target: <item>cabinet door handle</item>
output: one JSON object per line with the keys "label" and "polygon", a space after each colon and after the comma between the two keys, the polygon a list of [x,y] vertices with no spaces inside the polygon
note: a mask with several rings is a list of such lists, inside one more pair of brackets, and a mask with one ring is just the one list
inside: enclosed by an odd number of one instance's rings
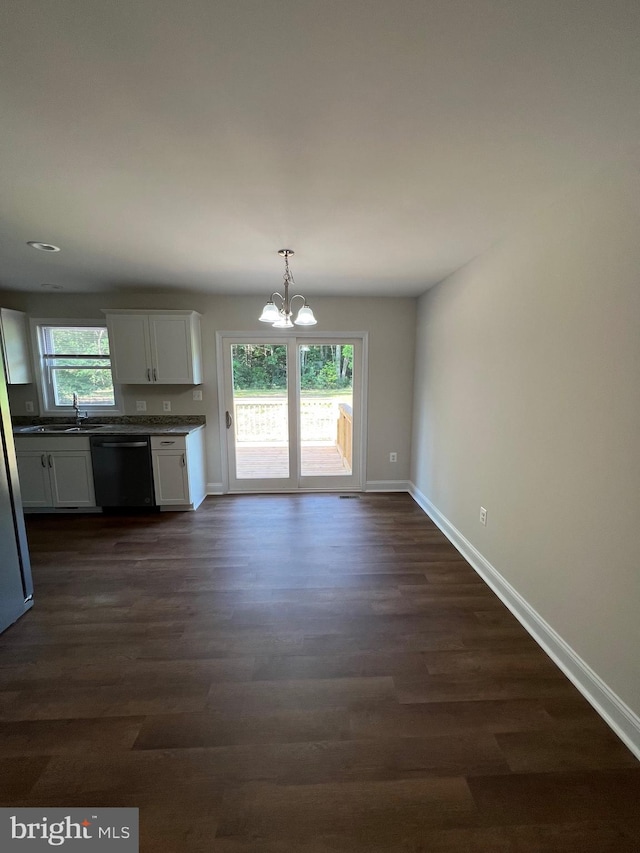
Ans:
{"label": "cabinet door handle", "polygon": [[149,368],[147,368],[147,377],[149,382],[153,381],[152,380],[151,377],[151,369]]}
{"label": "cabinet door handle", "polygon": [[41,456],[41,463],[43,468],[45,468],[47,467],[47,463],[46,454],[43,453]]}
{"label": "cabinet door handle", "polygon": [[163,440],[159,443],[162,445],[173,445],[176,443],[175,440]]}
{"label": "cabinet door handle", "polygon": [[182,467],[186,467],[185,454],[182,454]]}
{"label": "cabinet door handle", "polygon": [[233,421],[229,411],[226,411],[225,420],[226,418],[226,428],[229,429],[231,428]]}
{"label": "cabinet door handle", "polygon": [[153,368],[153,378],[154,382],[157,382],[157,373],[156,368]]}
{"label": "cabinet door handle", "polygon": [[52,460],[52,456],[50,453],[48,456],[48,460],[49,468],[51,468],[53,467]]}

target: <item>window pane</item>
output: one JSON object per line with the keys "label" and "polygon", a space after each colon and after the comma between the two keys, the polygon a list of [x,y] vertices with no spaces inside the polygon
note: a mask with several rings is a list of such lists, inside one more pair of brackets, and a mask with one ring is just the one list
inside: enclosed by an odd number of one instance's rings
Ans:
{"label": "window pane", "polygon": [[287,345],[249,344],[231,345],[232,356],[236,474],[237,479],[265,479],[289,477],[289,446],[287,380]]}
{"label": "window pane", "polygon": [[111,372],[110,368],[62,368],[52,367],[51,374],[55,405],[64,406],[72,406],[73,392],[77,394],[80,407],[85,406],[115,406],[115,399]]}
{"label": "window pane", "polygon": [[107,358],[87,356],[86,358],[80,357],[69,358],[65,357],[50,357],[46,359],[47,363],[54,368],[78,368],[82,367],[101,368],[110,368],[110,360]]}
{"label": "window pane", "polygon": [[352,473],[353,344],[338,344],[334,345],[303,345],[299,347],[300,371],[300,421],[301,475],[306,476],[344,476]]}
{"label": "window pane", "polygon": [[87,409],[94,408],[115,409],[116,403],[111,367],[108,333],[105,325],[86,323],[80,325],[40,325],[41,374],[47,411],[69,408],[72,404],[74,392],[78,397],[79,407]]}
{"label": "window pane", "polygon": [[48,327],[46,333],[49,353],[98,355],[109,356],[109,345],[107,329],[102,327]]}

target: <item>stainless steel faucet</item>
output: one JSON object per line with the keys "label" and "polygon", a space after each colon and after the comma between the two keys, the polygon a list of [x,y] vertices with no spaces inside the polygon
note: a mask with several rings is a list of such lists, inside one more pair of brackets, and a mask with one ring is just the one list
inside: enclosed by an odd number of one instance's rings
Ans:
{"label": "stainless steel faucet", "polygon": [[[80,415],[78,400],[78,396],[76,392],[73,392],[72,401],[72,406],[75,411],[75,422],[77,427],[81,426],[83,419]],[[86,418],[86,412],[84,417]]]}

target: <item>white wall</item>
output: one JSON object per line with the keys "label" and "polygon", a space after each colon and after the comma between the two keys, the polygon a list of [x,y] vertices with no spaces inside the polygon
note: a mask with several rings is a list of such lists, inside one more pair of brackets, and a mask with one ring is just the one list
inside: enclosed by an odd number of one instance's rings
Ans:
{"label": "white wall", "polygon": [[[313,309],[319,321],[314,331],[369,331],[369,381],[367,481],[408,481],[412,406],[416,298],[330,298],[313,298]],[[202,315],[202,331],[205,371],[202,402],[193,401],[191,386],[124,386],[125,413],[136,416],[135,403],[137,399],[147,400],[147,414],[162,415],[162,400],[171,400],[173,414],[204,414],[207,421],[208,483],[222,483],[218,414],[215,338],[215,331],[265,331],[265,325],[256,321],[267,295],[235,297],[179,292],[153,292],[100,294],[43,294],[0,291],[0,305],[25,311],[32,316],[52,318],[104,318],[101,308],[181,308],[199,311]],[[25,401],[37,399],[35,388],[31,385],[10,387],[12,415],[25,415]],[[389,451],[398,452],[398,463],[389,463]]]}
{"label": "white wall", "polygon": [[[424,295],[419,302],[414,407],[412,480],[418,490],[492,565],[628,707],[640,715],[640,181],[637,165],[615,167],[557,199],[500,245]],[[481,504],[489,510],[486,529],[478,522]]]}

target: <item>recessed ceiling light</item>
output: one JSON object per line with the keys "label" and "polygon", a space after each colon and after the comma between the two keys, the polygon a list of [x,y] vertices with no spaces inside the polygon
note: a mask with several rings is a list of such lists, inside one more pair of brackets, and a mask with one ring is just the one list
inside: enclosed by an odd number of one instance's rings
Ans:
{"label": "recessed ceiling light", "polygon": [[27,245],[31,246],[33,248],[41,251],[50,252],[57,252],[61,251],[60,248],[54,245],[46,243],[35,241],[28,241]]}
{"label": "recessed ceiling light", "polygon": [[40,287],[51,290],[61,290],[63,289],[63,285],[59,284],[51,283],[42,283]]}

